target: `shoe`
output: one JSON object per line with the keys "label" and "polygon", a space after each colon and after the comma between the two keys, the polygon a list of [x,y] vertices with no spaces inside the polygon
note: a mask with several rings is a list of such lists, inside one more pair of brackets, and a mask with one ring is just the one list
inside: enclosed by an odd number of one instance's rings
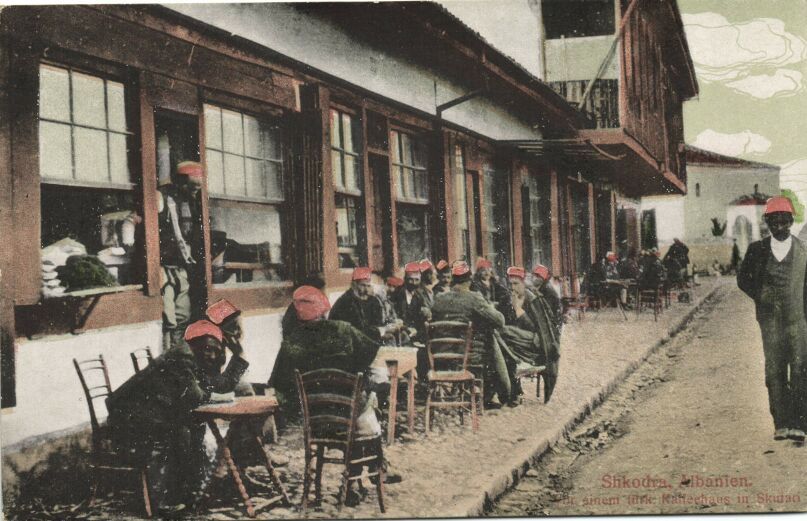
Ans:
{"label": "shoe", "polygon": [[789,429],[788,435],[787,437],[792,440],[799,442],[805,442],[805,432],[800,429]]}
{"label": "shoe", "polygon": [[394,484],[399,483],[403,481],[402,475],[398,473],[393,470],[387,470],[384,474],[384,484]]}
{"label": "shoe", "polygon": [[789,435],[790,431],[790,429],[780,428],[782,429],[777,429],[774,434],[774,440],[779,441],[787,439]]}
{"label": "shoe", "polygon": [[348,491],[344,504],[349,507],[357,507],[361,500],[361,497],[356,491],[352,489]]}

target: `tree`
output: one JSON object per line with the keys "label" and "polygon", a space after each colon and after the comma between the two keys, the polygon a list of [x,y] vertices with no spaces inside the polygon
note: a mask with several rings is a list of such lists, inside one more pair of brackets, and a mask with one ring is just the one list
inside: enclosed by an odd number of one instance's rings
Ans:
{"label": "tree", "polygon": [[727,222],[723,222],[721,225],[719,218],[714,217],[710,219],[712,223],[712,228],[711,232],[714,237],[719,237],[723,236],[727,226]]}
{"label": "tree", "polygon": [[803,222],[805,214],[805,205],[801,203],[797,195],[792,190],[788,189],[781,189],[781,195],[786,197],[790,200],[793,205],[795,212],[794,217],[794,221],[797,223]]}

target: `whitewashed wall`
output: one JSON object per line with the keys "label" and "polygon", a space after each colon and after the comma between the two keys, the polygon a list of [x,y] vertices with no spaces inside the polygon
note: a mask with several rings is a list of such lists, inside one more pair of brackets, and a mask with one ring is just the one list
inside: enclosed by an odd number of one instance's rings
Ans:
{"label": "whitewashed wall", "polygon": [[[259,44],[332,75],[396,101],[433,115],[437,105],[456,98],[472,90],[473,86],[459,85],[442,77],[439,72],[360,42],[348,32],[327,20],[304,13],[285,3],[243,4],[186,4],[165,4],[171,9]],[[540,137],[539,133],[507,111],[486,99],[478,98],[445,111],[443,118],[493,139],[532,139]]]}
{"label": "whitewashed wall", "polygon": [[[13,409],[5,410],[0,418],[0,429],[2,433],[2,447],[6,447],[31,437],[69,429],[89,422],[88,410],[80,384],[72,362],[73,358],[83,360],[103,355],[107,363],[113,388],[117,387],[134,373],[129,353],[138,348],[149,346],[154,349],[161,345],[161,325],[158,321],[130,326],[122,326],[90,331],[77,335],[59,335],[37,340],[18,340],[16,347],[16,382],[17,404]],[[102,404],[100,412],[106,415]]]}
{"label": "whitewashed wall", "polygon": [[641,207],[642,211],[649,210],[655,210],[657,235],[659,246],[663,246],[672,243],[674,238],[678,238],[686,241],[684,231],[685,225],[684,196],[656,196],[654,197],[644,197],[641,201]]}

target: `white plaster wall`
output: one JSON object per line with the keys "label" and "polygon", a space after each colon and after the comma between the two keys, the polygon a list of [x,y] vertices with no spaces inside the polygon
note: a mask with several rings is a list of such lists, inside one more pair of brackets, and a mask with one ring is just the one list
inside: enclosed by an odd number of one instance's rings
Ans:
{"label": "white plaster wall", "polygon": [[[0,415],[0,431],[2,435],[2,446],[6,447],[30,437],[68,429],[89,422],[88,410],[81,386],[72,363],[73,358],[83,360],[103,355],[107,363],[113,390],[133,374],[130,352],[149,345],[157,354],[161,341],[161,325],[158,321],[128,326],[122,326],[90,331],[77,335],[60,335],[37,340],[19,340],[16,346],[16,378],[17,406]],[[106,416],[102,403],[99,412]]]}
{"label": "white plaster wall", "polygon": [[685,241],[684,230],[685,227],[684,196],[655,196],[653,197],[643,197],[641,201],[641,211],[655,209],[657,235],[660,247],[672,243],[675,237]]}
{"label": "white plaster wall", "polygon": [[259,315],[245,316],[242,320],[244,332],[242,343],[246,359],[251,363],[245,376],[248,382],[266,384],[271,374],[282,340],[282,329],[281,325],[283,313],[272,313]]}
{"label": "white plaster wall", "polygon": [[[607,55],[614,38],[614,35],[596,36],[545,40],[544,49],[546,65],[546,81],[558,81],[589,80],[595,76],[602,62]],[[619,49],[609,62],[601,78],[606,79],[618,79]]]}
{"label": "white plaster wall", "polygon": [[[449,81],[433,70],[359,42],[347,32],[329,21],[302,12],[287,3],[237,4],[165,4],[168,8],[255,42],[313,67],[396,101],[434,115],[437,105],[453,99],[472,90],[471,86],[459,85]],[[507,111],[484,98],[478,98],[447,110],[443,115],[445,119],[493,139],[536,139],[541,134]]]}
{"label": "white plaster wall", "polygon": [[[687,166],[687,177],[688,193],[685,198],[686,228],[686,236],[690,239],[711,238],[711,217],[717,217],[722,222],[726,221],[729,203],[741,195],[754,193],[754,184],[758,184],[758,192],[770,195],[778,195],[780,191],[779,184],[779,175],[777,170],[759,168],[755,167],[732,168],[696,165],[692,164]],[[700,184],[700,197],[696,195],[696,184]]]}

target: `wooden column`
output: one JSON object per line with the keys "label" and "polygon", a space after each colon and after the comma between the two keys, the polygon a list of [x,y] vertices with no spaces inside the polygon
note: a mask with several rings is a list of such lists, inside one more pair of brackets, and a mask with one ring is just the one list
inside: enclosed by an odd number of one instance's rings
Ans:
{"label": "wooden column", "polygon": [[[13,299],[15,278],[11,269],[13,263],[14,251],[7,239],[0,251],[0,397],[2,397],[2,409],[16,405],[15,370],[15,344],[14,303]],[[11,129],[9,125],[9,82],[10,78],[9,57],[9,38],[0,34],[0,230],[13,230],[12,207],[13,209],[11,159]]]}
{"label": "wooden column", "polygon": [[611,228],[610,226],[611,234],[610,239],[611,245],[610,249],[615,252],[619,251],[618,250],[617,246],[616,233],[617,218],[616,201],[616,195],[614,191],[609,192],[610,202],[610,210]]}
{"label": "wooden column", "polygon": [[440,124],[436,123],[432,133],[433,139],[430,140],[430,154],[432,165],[430,172],[434,172],[433,178],[429,181],[430,191],[433,195],[432,202],[434,238],[433,243],[433,257],[432,262],[436,263],[440,258],[450,258],[450,254],[454,248],[453,207],[453,192],[451,188],[453,180],[450,158],[451,150],[449,135],[445,132]]}
{"label": "wooden column", "polygon": [[597,227],[594,189],[592,183],[587,183],[589,231],[590,258],[593,262],[597,260],[597,253],[596,251],[598,246],[596,242],[596,225]]}
{"label": "wooden column", "polygon": [[512,226],[511,227],[511,240],[513,265],[518,266],[523,266],[524,260],[524,229],[523,212],[521,190],[527,176],[526,167],[519,162],[514,160],[512,163],[512,172],[510,188],[511,196],[511,210],[510,208]]}
{"label": "wooden column", "polygon": [[390,209],[391,229],[390,245],[392,262],[387,268],[390,273],[397,273],[399,266],[398,240],[397,233],[397,178],[393,164],[393,157],[396,152],[392,148],[397,145],[393,141],[389,118],[386,121],[387,130],[386,130],[390,147],[388,158],[389,182]]}
{"label": "wooden column", "polygon": [[362,138],[359,146],[361,147],[360,157],[363,182],[362,188],[364,199],[365,230],[366,230],[365,238],[367,261],[367,265],[374,270],[381,271],[383,267],[374,257],[373,252],[373,245],[377,239],[376,235],[375,208],[376,204],[374,190],[375,179],[371,177],[371,170],[369,166],[367,111],[366,107],[366,103],[362,103],[360,115],[361,121],[361,134]]}
{"label": "wooden column", "polygon": [[[160,254],[157,199],[156,194],[158,187],[156,167],[156,144],[154,114],[154,107],[149,100],[145,83],[145,74],[141,73],[139,82],[141,86],[138,99],[139,120],[141,143],[140,163],[142,175],[141,185],[143,204],[143,223],[145,242],[146,270],[145,288],[148,295],[160,295]],[[203,133],[203,127],[201,127],[200,137]]]}
{"label": "wooden column", "polygon": [[561,243],[561,207],[560,203],[561,191],[559,188],[559,182],[557,172],[553,169],[550,173],[551,178],[550,183],[550,201],[552,256],[552,273],[559,275],[563,272],[561,254],[563,246]]}

